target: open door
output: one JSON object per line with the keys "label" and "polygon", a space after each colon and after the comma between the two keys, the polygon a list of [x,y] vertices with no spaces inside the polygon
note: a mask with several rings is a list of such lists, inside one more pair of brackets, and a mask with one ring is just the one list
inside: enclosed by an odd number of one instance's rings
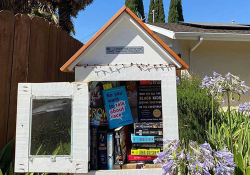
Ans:
{"label": "open door", "polygon": [[20,83],[18,89],[17,119],[16,140],[15,172],[21,173],[28,172],[70,173],[88,173],[88,157],[89,128],[88,105],[89,101],[88,88],[88,83]]}

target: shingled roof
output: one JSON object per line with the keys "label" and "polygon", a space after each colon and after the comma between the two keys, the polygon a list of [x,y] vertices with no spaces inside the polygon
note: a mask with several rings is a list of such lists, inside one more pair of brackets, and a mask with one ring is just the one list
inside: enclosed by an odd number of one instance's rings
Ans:
{"label": "shingled roof", "polygon": [[[191,26],[186,24],[176,23],[147,23],[149,24],[158,27],[162,28],[175,32],[185,32],[202,33],[226,33],[231,34],[229,33],[236,34],[250,34],[250,26],[245,25],[241,25],[245,27],[241,29],[240,30],[236,28],[234,29],[225,29],[225,26],[224,28],[222,24],[221,27],[218,27],[218,23],[213,23],[217,25],[217,27],[213,27],[205,28],[201,25],[199,26]],[[212,23],[211,23],[209,24],[214,24]]]}

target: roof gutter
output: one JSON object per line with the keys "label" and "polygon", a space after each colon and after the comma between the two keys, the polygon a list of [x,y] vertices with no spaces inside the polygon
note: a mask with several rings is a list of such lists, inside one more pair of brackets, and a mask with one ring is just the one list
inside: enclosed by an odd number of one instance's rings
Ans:
{"label": "roof gutter", "polygon": [[159,33],[171,39],[188,40],[199,40],[200,35],[201,36],[207,40],[216,41],[245,41],[249,42],[250,40],[250,34],[229,33],[214,33],[196,32],[175,32],[161,27],[153,26],[155,25],[146,24],[151,30],[157,33]]}

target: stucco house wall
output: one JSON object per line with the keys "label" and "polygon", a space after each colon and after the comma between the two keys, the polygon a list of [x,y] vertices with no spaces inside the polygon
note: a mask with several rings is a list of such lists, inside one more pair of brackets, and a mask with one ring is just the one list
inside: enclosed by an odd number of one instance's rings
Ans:
{"label": "stucco house wall", "polygon": [[[205,75],[212,76],[213,72],[214,71],[224,75],[229,72],[235,75],[240,76],[241,79],[245,81],[248,86],[250,86],[250,42],[244,41],[208,41],[204,40],[192,53],[191,49],[200,41],[194,40],[184,40],[172,39],[158,33],[156,33],[167,45],[171,46],[171,49],[176,53],[181,55],[182,60],[186,62],[190,66],[188,70],[183,71],[182,73],[194,73],[199,75],[202,79]],[[240,101],[236,100],[231,104],[236,107],[241,103],[245,102],[250,101],[249,95],[243,95]],[[226,106],[228,104],[222,104],[222,106]]]}
{"label": "stucco house wall", "polygon": [[[250,86],[250,42],[225,41],[203,41],[199,47],[190,54],[189,53],[190,48],[194,45],[194,41],[187,41],[183,40],[181,45],[182,51],[182,59],[188,63],[190,67],[189,71],[196,73],[202,77],[206,75],[212,75],[212,72],[215,71],[221,74],[225,74],[229,72],[235,75],[240,76],[241,79],[245,81],[248,86]],[[242,98],[241,102],[250,101],[248,94]],[[237,105],[240,103],[236,101],[231,105]]]}

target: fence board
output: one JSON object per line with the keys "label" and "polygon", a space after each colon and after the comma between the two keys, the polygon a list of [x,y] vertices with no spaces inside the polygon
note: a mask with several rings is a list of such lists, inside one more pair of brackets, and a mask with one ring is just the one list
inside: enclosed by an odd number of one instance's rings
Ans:
{"label": "fence board", "polygon": [[13,138],[15,137],[16,116],[17,94],[18,83],[21,82],[27,82],[28,66],[29,45],[30,35],[30,18],[26,15],[17,14],[15,18],[15,31],[14,40],[13,57],[12,74],[11,85],[10,104],[9,109],[8,130],[8,138],[7,136],[8,141]]}
{"label": "fence board", "polygon": [[[58,58],[59,68],[61,68],[66,62],[68,55],[67,57],[68,43],[68,36],[67,36],[68,34],[60,29],[59,30],[60,43],[58,43],[59,48],[57,48],[59,51]],[[59,71],[58,80],[60,82],[66,82],[67,80],[67,73]]]}
{"label": "fence board", "polygon": [[0,88],[0,148],[1,148],[6,144],[7,136],[8,116],[9,98],[10,92],[11,76],[12,62],[12,58],[14,31],[14,27],[15,17],[13,13],[6,11],[1,11],[0,14],[0,81],[1,79]]}
{"label": "fence board", "polygon": [[47,79],[48,82],[53,82],[57,81],[58,73],[58,69],[57,54],[57,49],[56,51],[57,45],[57,27],[51,24],[50,23],[49,30],[49,38],[48,51],[49,49],[48,55],[48,59],[50,60],[48,64]]}
{"label": "fence board", "polygon": [[41,18],[34,17],[31,21],[31,26],[30,47],[29,63],[28,78],[28,82],[34,82],[32,83],[42,82],[46,82],[47,80],[47,75],[46,70],[47,72],[48,58],[48,49],[49,27],[49,23],[43,19]]}
{"label": "fence board", "polygon": [[[69,46],[68,57],[66,58],[71,58],[73,56],[75,48],[74,43],[74,38],[70,37],[69,42]],[[74,82],[75,78],[74,73],[68,73],[67,76],[67,81],[70,82]]]}
{"label": "fence board", "polygon": [[0,81],[1,79],[0,88],[0,149],[4,146],[6,142],[15,136],[17,89],[17,84],[20,82],[43,82],[74,81],[74,74],[68,73],[62,73],[59,69],[82,45],[82,43],[72,37],[57,27],[50,24],[42,18],[32,18],[32,21],[28,16],[19,14],[15,17],[12,12],[2,11],[0,13]]}

